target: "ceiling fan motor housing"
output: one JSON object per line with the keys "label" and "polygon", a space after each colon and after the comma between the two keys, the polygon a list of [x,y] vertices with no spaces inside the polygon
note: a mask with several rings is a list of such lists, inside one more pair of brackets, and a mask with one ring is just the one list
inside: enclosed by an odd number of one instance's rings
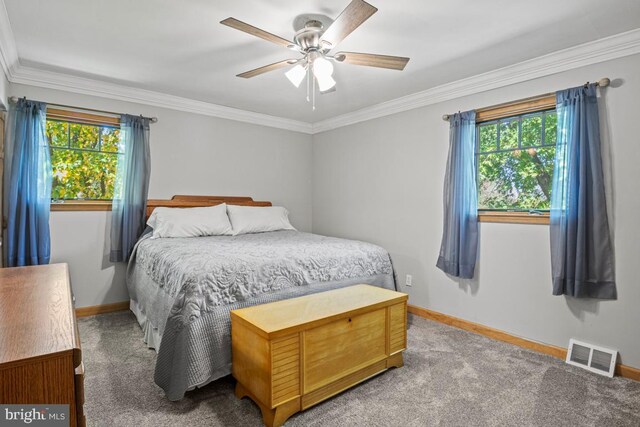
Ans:
{"label": "ceiling fan motor housing", "polygon": [[294,41],[303,51],[316,50],[320,50],[320,39],[323,33],[324,28],[322,22],[315,20],[311,20],[306,22],[305,26],[297,32],[294,37]]}

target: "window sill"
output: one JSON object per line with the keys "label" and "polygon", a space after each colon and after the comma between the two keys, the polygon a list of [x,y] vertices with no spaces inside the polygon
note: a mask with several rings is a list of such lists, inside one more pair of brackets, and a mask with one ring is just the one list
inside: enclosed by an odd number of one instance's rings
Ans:
{"label": "window sill", "polygon": [[478,213],[478,222],[501,223],[530,224],[550,224],[549,213],[544,213],[536,215],[525,212],[507,212],[483,211]]}
{"label": "window sill", "polygon": [[68,200],[63,202],[52,202],[50,210],[53,211],[109,211],[112,209],[112,205],[111,201],[91,200]]}

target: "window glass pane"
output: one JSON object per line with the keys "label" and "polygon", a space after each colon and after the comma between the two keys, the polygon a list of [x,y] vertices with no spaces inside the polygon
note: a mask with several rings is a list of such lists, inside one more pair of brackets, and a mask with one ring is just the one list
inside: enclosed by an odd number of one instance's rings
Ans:
{"label": "window glass pane", "polygon": [[534,209],[545,210],[549,209],[554,160],[555,147],[546,147],[542,148],[531,148],[500,153],[478,155],[478,204],[480,209],[502,209],[525,210]]}
{"label": "window glass pane", "polygon": [[99,132],[100,128],[97,126],[85,125],[70,123],[70,146],[74,148],[95,150],[99,150]]}
{"label": "window glass pane", "polygon": [[118,154],[104,153],[53,148],[51,154],[53,175],[52,190],[52,199],[86,199],[111,200],[113,196],[113,191]]}
{"label": "window glass pane", "polygon": [[478,197],[478,205],[479,209],[506,209],[514,205],[510,199],[508,183],[509,179],[503,171],[503,166],[507,163],[511,153],[493,153],[495,154],[478,155],[478,186],[479,190]]}
{"label": "window glass pane", "polygon": [[512,120],[510,121],[500,122],[500,144],[499,148],[502,150],[507,149],[518,148],[518,120]]}
{"label": "window glass pane", "polygon": [[103,126],[101,136],[101,151],[110,152],[124,152],[119,145],[119,129],[106,127]]}
{"label": "window glass pane", "polygon": [[52,184],[52,199],[68,199],[111,200],[113,196],[115,176],[118,159],[123,151],[119,141],[120,128],[115,127],[79,124],[52,120],[46,120],[46,130],[51,148],[51,157],[53,177]]}
{"label": "window glass pane", "polygon": [[557,115],[555,111],[546,113],[545,120],[545,145],[550,144],[556,144],[557,130]]}
{"label": "window glass pane", "polygon": [[497,124],[493,124],[489,125],[483,125],[479,127],[479,151],[482,152],[493,151],[497,150]]}
{"label": "window glass pane", "polygon": [[69,138],[68,131],[68,123],[56,121],[46,121],[46,132],[48,140],[49,145],[53,146],[62,147],[67,147]]}
{"label": "window glass pane", "polygon": [[535,116],[528,116],[523,117],[522,122],[521,146],[523,147],[538,146],[542,144],[542,115],[537,115]]}

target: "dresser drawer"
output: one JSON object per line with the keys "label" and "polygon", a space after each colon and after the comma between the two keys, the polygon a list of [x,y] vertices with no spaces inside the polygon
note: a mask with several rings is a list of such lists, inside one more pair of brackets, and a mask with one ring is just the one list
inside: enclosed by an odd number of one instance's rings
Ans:
{"label": "dresser drawer", "polygon": [[303,363],[304,393],[308,393],[350,373],[386,357],[385,340],[386,310],[385,308],[347,318],[343,318],[331,323],[304,332],[304,359]]}

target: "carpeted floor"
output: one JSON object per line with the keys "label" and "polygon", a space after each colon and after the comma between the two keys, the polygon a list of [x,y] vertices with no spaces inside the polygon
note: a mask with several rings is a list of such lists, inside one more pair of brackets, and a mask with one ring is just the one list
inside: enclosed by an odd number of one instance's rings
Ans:
{"label": "carpeted floor", "polygon": [[[362,384],[289,419],[287,426],[545,426],[640,426],[640,383],[620,378],[609,379],[565,364],[556,359],[420,318],[411,317],[404,368],[390,370]],[[123,312],[79,319],[85,367],[85,412],[90,426],[261,426],[261,415],[258,407],[248,399],[239,400],[233,395],[234,379],[227,377],[191,392],[180,402],[169,402],[153,381],[155,352],[146,348],[142,341],[142,332],[131,313]]]}

